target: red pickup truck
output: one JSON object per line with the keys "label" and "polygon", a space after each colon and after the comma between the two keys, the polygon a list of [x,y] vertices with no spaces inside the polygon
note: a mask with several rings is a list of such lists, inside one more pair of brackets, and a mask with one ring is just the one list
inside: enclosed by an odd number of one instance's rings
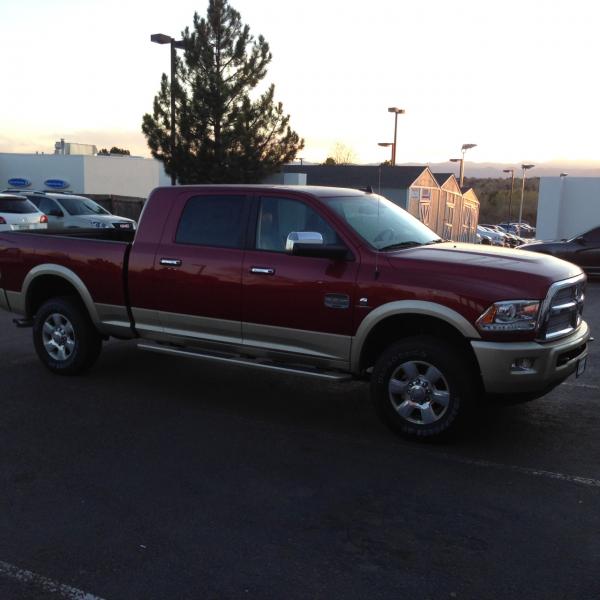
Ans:
{"label": "red pickup truck", "polygon": [[0,233],[0,306],[21,316],[17,325],[32,326],[35,349],[44,365],[57,374],[77,374],[93,365],[107,337],[138,339],[141,349],[336,380],[362,378],[370,380],[372,398],[382,419],[397,432],[413,438],[433,438],[457,428],[474,405],[489,396],[506,397],[515,402],[542,396],[574,372],[581,374],[585,367],[589,329],[582,316],[586,277],[577,266],[552,257],[522,251],[446,242],[398,206],[373,193],[347,189],[303,186],[183,186],[156,189],[145,204],[137,232],[85,230]]}

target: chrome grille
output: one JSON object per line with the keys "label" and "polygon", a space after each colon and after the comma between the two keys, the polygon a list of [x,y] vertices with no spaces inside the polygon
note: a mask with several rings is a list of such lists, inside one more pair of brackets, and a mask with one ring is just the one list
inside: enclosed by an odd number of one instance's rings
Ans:
{"label": "chrome grille", "polygon": [[553,284],[550,289],[542,305],[538,340],[543,341],[549,341],[568,335],[578,328],[581,322],[584,301],[585,281],[585,276],[581,275],[576,277]]}

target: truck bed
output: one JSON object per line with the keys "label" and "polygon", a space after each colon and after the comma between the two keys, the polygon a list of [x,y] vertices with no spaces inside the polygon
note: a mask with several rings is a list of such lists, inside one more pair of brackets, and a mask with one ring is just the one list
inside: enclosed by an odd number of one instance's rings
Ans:
{"label": "truck bed", "polygon": [[75,274],[83,283],[96,303],[118,306],[126,306],[125,280],[128,255],[135,232],[106,229],[82,229],[60,230],[42,230],[32,233],[24,231],[0,232],[0,263],[2,267],[0,288],[7,292],[9,297],[13,294],[19,294],[23,288],[26,276],[34,269],[43,270],[45,265],[57,265]]}

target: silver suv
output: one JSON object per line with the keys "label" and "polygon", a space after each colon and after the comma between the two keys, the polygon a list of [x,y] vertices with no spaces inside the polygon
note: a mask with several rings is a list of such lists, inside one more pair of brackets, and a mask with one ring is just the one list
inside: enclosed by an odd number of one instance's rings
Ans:
{"label": "silver suv", "polygon": [[25,196],[48,217],[48,228],[52,229],[65,228],[110,228],[130,230],[136,229],[136,222],[131,219],[114,215],[109,212],[96,202],[86,197],[72,194],[49,192],[33,192],[21,190],[19,194]]}

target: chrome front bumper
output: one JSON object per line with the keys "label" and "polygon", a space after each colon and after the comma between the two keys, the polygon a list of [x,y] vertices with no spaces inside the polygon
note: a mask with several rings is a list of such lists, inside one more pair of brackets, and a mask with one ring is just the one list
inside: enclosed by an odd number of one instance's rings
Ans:
{"label": "chrome front bumper", "polygon": [[[558,384],[575,371],[579,362],[586,357],[588,352],[587,343],[590,337],[589,327],[583,320],[580,327],[568,337],[552,342],[543,343],[533,342],[504,343],[496,342],[472,341],[471,344],[479,364],[485,391],[489,394],[513,394],[542,392]],[[520,359],[528,359],[534,362],[530,368],[516,368],[515,363]]]}

